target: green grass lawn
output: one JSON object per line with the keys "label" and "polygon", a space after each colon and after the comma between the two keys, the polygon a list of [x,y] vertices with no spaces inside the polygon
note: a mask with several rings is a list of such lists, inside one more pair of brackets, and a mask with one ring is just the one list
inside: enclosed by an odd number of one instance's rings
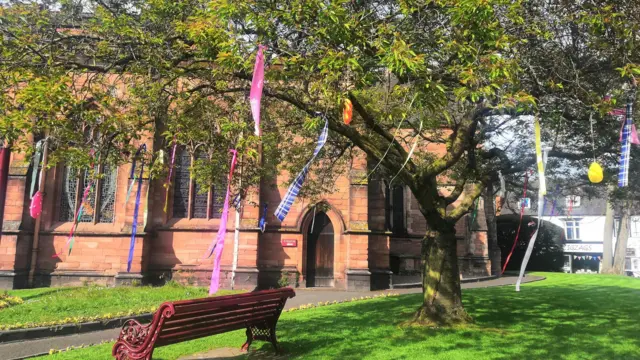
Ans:
{"label": "green grass lawn", "polygon": [[[21,290],[14,290],[7,292],[13,296],[17,296],[23,299],[25,303],[0,310],[0,328],[25,327],[33,327],[28,325],[61,322],[73,322],[74,318],[81,318],[94,317],[109,318],[113,317],[118,313],[125,313],[138,314],[152,311],[164,301],[198,298],[208,296],[208,289],[204,288],[184,286],[174,283],[159,287],[122,287],[112,288],[92,286],[84,287],[52,288],[44,288]],[[235,292],[229,291],[221,291],[216,295],[226,295]]]}
{"label": "green grass lawn", "polygon": [[[402,322],[410,318],[420,302],[420,295],[409,295],[335,305],[294,312],[284,313],[278,326],[278,335],[282,347],[289,358],[310,359],[542,359],[640,359],[640,280],[624,277],[596,275],[545,274],[547,280],[523,285],[521,293],[516,293],[513,286],[464,291],[465,306],[475,320],[475,324],[451,329],[400,326]],[[244,341],[243,330],[156,349],[154,359],[168,360],[218,347],[239,347]],[[52,355],[46,360],[95,359],[110,359],[111,343]],[[270,345],[258,342],[258,346],[270,352]]]}

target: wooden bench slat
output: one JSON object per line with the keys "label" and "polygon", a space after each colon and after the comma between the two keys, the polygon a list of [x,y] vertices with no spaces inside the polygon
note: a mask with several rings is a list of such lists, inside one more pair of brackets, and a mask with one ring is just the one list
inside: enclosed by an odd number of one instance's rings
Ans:
{"label": "wooden bench slat", "polygon": [[185,305],[203,303],[212,303],[223,302],[230,299],[238,301],[238,302],[248,298],[257,297],[261,297],[267,295],[272,295],[272,297],[289,298],[295,296],[295,292],[289,288],[283,289],[265,290],[232,295],[219,296],[196,299],[184,300],[177,301],[171,302],[176,308]]}
{"label": "wooden bench slat", "polygon": [[[229,299],[222,301],[211,302],[207,303],[187,304],[175,307],[177,313],[173,316],[178,316],[181,314],[194,312],[202,310],[206,310],[220,308],[225,308],[230,306],[235,307],[252,306],[252,305],[266,301],[275,300],[273,295],[269,294],[265,295],[245,298],[239,300]],[[285,300],[281,297],[278,297],[278,299]]]}
{"label": "wooden bench slat", "polygon": [[163,328],[169,328],[177,326],[181,324],[187,324],[197,322],[202,322],[212,318],[217,319],[225,318],[231,316],[247,313],[250,314],[256,311],[262,311],[266,310],[275,311],[282,302],[278,301],[276,302],[267,302],[263,305],[246,308],[227,310],[223,312],[213,313],[209,311],[203,311],[196,313],[188,313],[194,316],[186,316],[185,314],[181,314],[181,316],[175,316],[165,321]]}
{"label": "wooden bench slat", "polygon": [[[158,341],[165,345],[181,342],[226,332],[239,330],[243,329],[247,326],[245,321],[237,321],[237,322],[214,326],[204,329],[200,332],[184,331],[186,332],[176,333],[166,337],[159,336]],[[265,316],[254,319],[258,322],[272,319],[272,316]]]}
{"label": "wooden bench slat", "polygon": [[168,336],[173,333],[184,331],[192,329],[196,332],[200,330],[200,328],[205,329],[216,324],[223,324],[226,322],[234,323],[241,320],[248,324],[253,324],[255,317],[267,316],[276,317],[276,313],[271,309],[267,309],[267,310],[243,313],[221,318],[214,318],[204,321],[200,321],[183,324],[179,324],[176,326],[168,325],[169,327],[163,327],[159,336],[162,337]]}

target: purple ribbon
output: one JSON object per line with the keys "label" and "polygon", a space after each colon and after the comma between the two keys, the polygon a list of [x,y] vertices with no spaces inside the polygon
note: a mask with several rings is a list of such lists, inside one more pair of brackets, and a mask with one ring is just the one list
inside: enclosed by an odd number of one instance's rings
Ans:
{"label": "purple ribbon", "polygon": [[221,258],[224,246],[224,241],[226,233],[228,214],[231,182],[233,173],[237,159],[237,150],[229,150],[233,155],[231,162],[230,171],[228,179],[227,191],[226,194],[218,232],[215,245],[211,248],[207,258],[209,258],[213,253],[215,251],[214,265],[212,273],[209,294],[213,294],[217,292],[219,288],[220,274],[220,266]]}
{"label": "purple ribbon", "polygon": [[[138,216],[140,203],[143,173],[144,169],[144,161],[141,161],[140,170],[137,189],[136,199],[133,217],[132,232],[129,252],[127,266],[127,272],[130,272],[131,267],[133,258],[138,221]],[[132,175],[134,174],[136,157],[137,158],[142,152],[146,152],[146,144],[142,144],[137,151],[133,161],[131,173]]]}

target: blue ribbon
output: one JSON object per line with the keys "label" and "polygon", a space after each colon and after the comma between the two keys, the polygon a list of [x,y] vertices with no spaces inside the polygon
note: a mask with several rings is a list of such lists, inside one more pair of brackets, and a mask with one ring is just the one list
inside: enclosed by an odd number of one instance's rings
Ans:
{"label": "blue ribbon", "polygon": [[[141,161],[139,177],[138,178],[138,182],[136,198],[135,207],[133,216],[132,233],[131,237],[129,253],[127,265],[127,272],[130,272],[134,252],[136,233],[137,233],[138,217],[140,202],[141,194],[142,182],[144,167],[144,161]],[[131,175],[133,176],[135,168],[135,161],[138,156],[144,151],[146,152],[146,144],[142,144],[139,148],[136,153],[132,166]]]}
{"label": "blue ribbon", "polygon": [[319,138],[312,157],[296,177],[289,187],[274,214],[281,222],[285,219],[299,192],[302,187],[311,166],[313,162],[327,141],[328,135],[328,121],[325,117],[325,123]]}
{"label": "blue ribbon", "polygon": [[264,203],[264,208],[262,216],[259,221],[259,227],[263,233],[265,233],[264,232],[266,228],[266,216],[268,207],[268,203]]}

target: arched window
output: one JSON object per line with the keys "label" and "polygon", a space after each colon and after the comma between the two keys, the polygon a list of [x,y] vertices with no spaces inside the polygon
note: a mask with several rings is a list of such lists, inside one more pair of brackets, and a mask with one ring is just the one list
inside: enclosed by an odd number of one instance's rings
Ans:
{"label": "arched window", "polygon": [[[105,176],[96,180],[85,202],[79,222],[92,223],[110,223],[114,221],[114,208],[117,183],[116,179],[117,175],[117,169],[107,165],[97,169]],[[82,200],[84,191],[91,181],[88,170],[81,171],[68,167],[64,167],[63,181],[60,202],[59,216],[58,220],[64,222],[73,222],[78,206]]]}

